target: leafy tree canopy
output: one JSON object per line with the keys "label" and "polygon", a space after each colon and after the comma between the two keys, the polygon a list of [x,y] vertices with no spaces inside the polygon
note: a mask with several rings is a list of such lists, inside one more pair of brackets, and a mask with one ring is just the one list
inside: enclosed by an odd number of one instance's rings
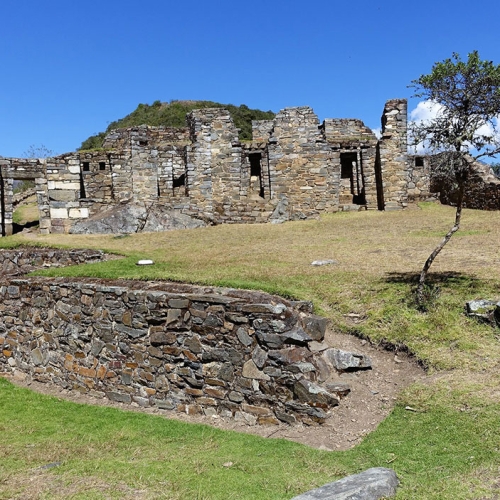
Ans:
{"label": "leafy tree canopy", "polygon": [[474,51],[468,55],[467,61],[463,61],[458,54],[454,53],[451,58],[434,64],[431,73],[424,75],[413,81],[411,87],[415,88],[414,97],[423,98],[435,104],[437,112],[433,118],[410,124],[410,138],[414,145],[424,143],[434,155],[431,162],[431,176],[438,177],[440,181],[451,185],[458,191],[454,224],[426,261],[421,272],[417,289],[417,302],[423,310],[426,301],[425,280],[431,264],[456,231],[460,228],[462,208],[466,185],[474,163],[479,157],[495,157],[500,151],[500,136],[497,126],[500,113],[500,66],[494,64],[490,61],[481,60],[478,52]]}
{"label": "leafy tree canopy", "polygon": [[163,103],[156,100],[152,105],[141,104],[131,113],[123,118],[110,123],[105,132],[94,135],[83,141],[80,150],[93,149],[102,147],[105,135],[112,129],[142,125],[176,127],[186,127],[186,114],[195,109],[210,108],[224,108],[228,110],[232,117],[236,127],[240,129],[239,138],[244,141],[252,138],[252,129],[251,124],[252,120],[269,120],[274,118],[275,113],[271,111],[263,111],[256,109],[251,109],[245,105],[236,106],[231,104],[225,104],[209,101],[178,101],[174,100],[169,103]]}
{"label": "leafy tree canopy", "polygon": [[436,103],[437,111],[435,118],[411,124],[410,130],[413,143],[423,143],[432,151],[452,151],[472,154],[476,159],[485,156],[493,156],[500,152],[500,137],[498,129],[498,116],[500,112],[500,65],[495,65],[490,61],[481,60],[478,52],[474,51],[468,55],[467,61],[463,61],[455,52],[451,58],[434,64],[430,74],[421,76],[410,85],[416,90],[414,96]]}

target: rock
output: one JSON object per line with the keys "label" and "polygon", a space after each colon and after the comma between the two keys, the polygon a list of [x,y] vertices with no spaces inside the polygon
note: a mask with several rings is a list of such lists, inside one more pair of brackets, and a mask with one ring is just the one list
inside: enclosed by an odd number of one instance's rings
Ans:
{"label": "rock", "polygon": [[75,234],[124,234],[140,232],[155,232],[176,229],[188,229],[202,227],[206,225],[203,221],[191,217],[174,210],[166,209],[157,204],[153,207],[149,207],[145,204],[135,203],[128,203],[121,205],[116,205],[107,210],[97,213],[94,217],[76,222],[70,229],[70,233]]}
{"label": "rock", "polygon": [[295,328],[280,335],[283,339],[284,343],[289,344],[301,345],[305,345],[313,339],[300,327],[295,327]]}
{"label": "rock", "polygon": [[263,368],[267,360],[268,356],[267,352],[262,349],[258,346],[257,345],[252,354],[252,359],[257,367],[261,370]]}
{"label": "rock", "polygon": [[250,346],[252,343],[252,338],[248,335],[246,330],[242,327],[240,327],[239,329],[238,327],[236,334],[240,342],[245,346]]}
{"label": "rock", "polygon": [[323,358],[336,369],[341,371],[350,370],[368,369],[371,368],[371,361],[369,357],[361,354],[352,353],[340,350],[340,349],[333,348],[331,349],[327,349],[323,354]]}
{"label": "rock", "polygon": [[289,203],[286,197],[283,196],[279,201],[269,219],[271,223],[275,224],[279,224],[289,220],[290,216]]}
{"label": "rock", "polygon": [[491,300],[483,299],[475,300],[466,302],[466,314],[482,321],[485,321],[492,324],[496,324],[500,326],[500,302],[496,302]]}
{"label": "rock", "polygon": [[375,500],[395,496],[399,481],[396,474],[392,469],[380,468],[372,468],[358,474],[349,476],[337,481],[328,484],[295,497],[291,500]]}
{"label": "rock", "polygon": [[251,379],[270,381],[270,377],[263,372],[258,369],[258,368],[252,359],[250,359],[243,365],[242,374],[243,377]]}
{"label": "rock", "polygon": [[141,265],[139,266],[146,265],[153,265],[154,263],[154,261],[149,259],[142,259],[137,262],[136,265]]}
{"label": "rock", "polygon": [[348,394],[351,390],[349,385],[344,383],[329,383],[331,384],[326,384],[326,389],[330,392],[335,394],[341,398],[347,396]]}
{"label": "rock", "polygon": [[328,259],[326,260],[316,260],[311,263],[312,266],[318,266],[331,265],[338,264],[338,262],[334,260]]}
{"label": "rock", "polygon": [[300,401],[312,406],[320,406],[326,408],[332,406],[337,406],[339,403],[339,399],[336,395],[331,394],[325,389],[307,380],[303,379],[295,383],[293,391],[295,395]]}
{"label": "rock", "polygon": [[326,332],[327,324],[328,323],[327,319],[322,317],[313,315],[314,316],[308,316],[302,319],[302,324],[304,330],[310,338],[314,340],[319,342],[323,341]]}

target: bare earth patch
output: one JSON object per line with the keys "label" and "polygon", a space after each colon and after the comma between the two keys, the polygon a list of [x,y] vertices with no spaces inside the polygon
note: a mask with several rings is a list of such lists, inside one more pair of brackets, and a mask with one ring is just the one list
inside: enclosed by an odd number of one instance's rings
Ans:
{"label": "bare earth patch", "polygon": [[312,447],[331,451],[348,449],[359,443],[363,437],[374,430],[391,411],[401,390],[417,381],[423,381],[426,377],[424,370],[410,357],[403,353],[394,353],[372,345],[368,342],[352,336],[336,333],[329,329],[325,339],[329,346],[369,356],[372,361],[372,369],[338,375],[338,382],[349,384],[351,391],[332,412],[332,416],[322,425],[309,427],[304,425],[291,426],[284,424],[269,426],[250,426],[219,417],[191,416],[176,412],[116,403],[71,391],[62,390],[58,387],[27,380],[22,374],[14,375],[0,374],[16,384],[39,392],[79,403],[107,406],[159,415],[193,423],[201,423],[222,429],[250,433],[266,437],[289,439]]}

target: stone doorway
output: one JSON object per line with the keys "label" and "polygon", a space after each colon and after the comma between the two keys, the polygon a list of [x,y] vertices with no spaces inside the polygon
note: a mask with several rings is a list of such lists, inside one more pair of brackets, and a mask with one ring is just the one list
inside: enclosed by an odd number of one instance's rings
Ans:
{"label": "stone doorway", "polygon": [[358,205],[366,205],[364,180],[362,170],[361,151],[352,151],[340,153],[341,175],[339,201],[341,205],[347,205],[351,204]]}
{"label": "stone doorway", "polygon": [[250,191],[258,193],[261,198],[264,198],[264,187],[261,162],[262,158],[262,154],[259,152],[254,153],[250,153],[248,156],[250,165]]}

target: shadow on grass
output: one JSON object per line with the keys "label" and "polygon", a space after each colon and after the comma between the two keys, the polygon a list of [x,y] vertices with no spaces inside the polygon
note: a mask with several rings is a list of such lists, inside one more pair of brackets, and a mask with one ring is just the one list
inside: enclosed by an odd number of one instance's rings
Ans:
{"label": "shadow on grass", "polygon": [[407,298],[407,302],[409,306],[423,312],[428,312],[435,307],[443,289],[453,290],[459,293],[463,293],[470,295],[484,290],[484,282],[473,275],[456,272],[442,272],[432,273],[427,276],[423,292],[423,296],[419,301],[417,298],[417,287],[419,280],[420,273],[409,272],[405,273],[396,272],[386,273],[383,281],[390,284],[401,284],[410,286],[410,290]]}
{"label": "shadow on grass", "polygon": [[[459,288],[466,287],[469,289],[480,288],[481,280],[473,275],[450,271],[451,272],[443,272],[431,273],[426,277],[426,284],[436,286],[446,284]],[[388,283],[396,283],[407,284],[416,286],[418,284],[420,273],[415,273],[411,272],[405,273],[395,272],[385,273],[384,281]]]}

